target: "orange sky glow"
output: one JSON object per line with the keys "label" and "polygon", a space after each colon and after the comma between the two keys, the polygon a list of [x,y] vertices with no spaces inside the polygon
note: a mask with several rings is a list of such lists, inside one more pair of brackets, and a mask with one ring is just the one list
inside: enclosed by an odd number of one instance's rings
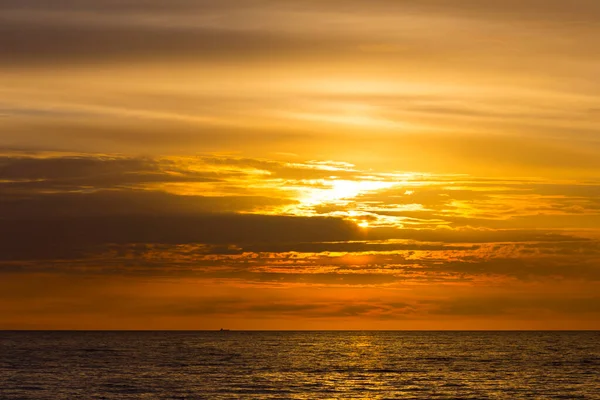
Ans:
{"label": "orange sky glow", "polygon": [[594,0],[460,1],[460,6],[442,0],[396,1],[139,0],[135,1],[68,0],[53,5],[40,0],[7,0],[0,3],[0,329],[400,329],[600,329],[600,46],[600,3]]}

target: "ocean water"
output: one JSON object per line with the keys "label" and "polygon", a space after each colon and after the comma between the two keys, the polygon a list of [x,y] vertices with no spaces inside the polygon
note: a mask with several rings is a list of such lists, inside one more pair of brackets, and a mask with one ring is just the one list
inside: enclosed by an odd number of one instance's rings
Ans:
{"label": "ocean water", "polygon": [[0,332],[0,399],[238,399],[427,399],[434,398],[469,399],[600,399],[600,332],[242,332]]}

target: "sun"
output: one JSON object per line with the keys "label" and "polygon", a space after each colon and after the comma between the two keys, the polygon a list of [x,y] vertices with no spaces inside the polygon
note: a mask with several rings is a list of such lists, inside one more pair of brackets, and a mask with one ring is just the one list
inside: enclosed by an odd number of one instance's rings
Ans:
{"label": "sun", "polygon": [[374,191],[394,186],[395,182],[390,182],[363,180],[332,180],[322,182],[323,188],[311,188],[305,191],[304,196],[301,197],[301,202],[307,205],[314,205],[330,203],[336,203],[347,200],[352,199],[365,192]]}

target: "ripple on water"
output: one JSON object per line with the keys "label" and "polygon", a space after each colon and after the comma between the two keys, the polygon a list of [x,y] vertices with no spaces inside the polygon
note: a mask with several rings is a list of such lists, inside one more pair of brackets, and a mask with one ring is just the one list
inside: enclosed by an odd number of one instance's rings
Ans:
{"label": "ripple on water", "polygon": [[82,398],[126,399],[163,398],[259,398],[263,399],[286,398],[303,399],[326,398],[411,398],[416,399],[441,398],[506,398],[600,399],[600,332],[455,332],[230,332],[226,335],[213,332],[74,332],[1,332],[0,340],[0,399],[56,400]]}

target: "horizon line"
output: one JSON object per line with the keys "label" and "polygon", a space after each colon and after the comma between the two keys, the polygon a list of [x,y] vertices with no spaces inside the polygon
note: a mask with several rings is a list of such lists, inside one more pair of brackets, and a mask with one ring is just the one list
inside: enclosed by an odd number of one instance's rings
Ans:
{"label": "horizon line", "polygon": [[223,329],[223,331],[219,329],[0,329],[0,333],[10,332],[229,332],[227,333],[236,332],[600,332],[600,329],[346,329],[250,329]]}

